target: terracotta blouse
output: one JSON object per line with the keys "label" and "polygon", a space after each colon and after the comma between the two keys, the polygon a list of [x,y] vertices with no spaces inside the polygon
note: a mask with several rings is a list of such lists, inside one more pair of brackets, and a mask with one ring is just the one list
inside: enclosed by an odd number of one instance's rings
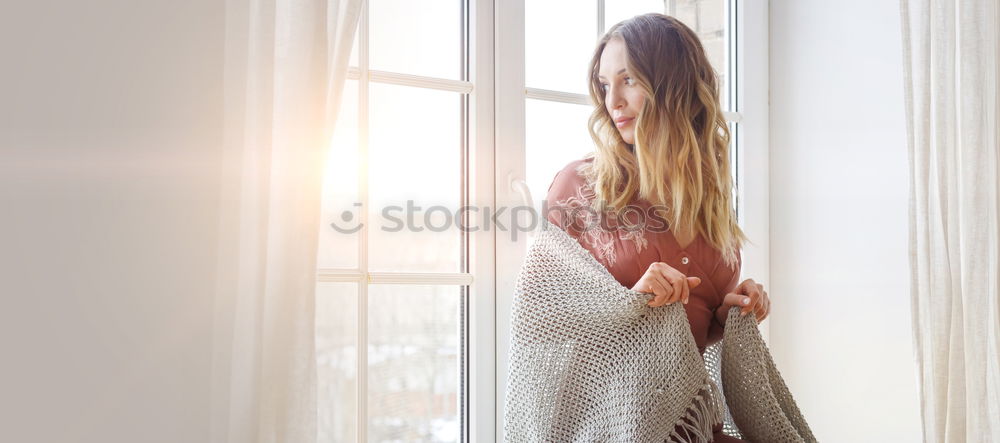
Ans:
{"label": "terracotta blouse", "polygon": [[715,318],[714,312],[721,304],[726,293],[733,292],[738,283],[741,265],[741,258],[738,252],[735,269],[725,265],[721,252],[706,242],[700,234],[685,247],[681,247],[671,231],[665,228],[661,219],[657,222],[641,214],[649,214],[650,204],[643,200],[633,203],[639,210],[623,211],[621,217],[600,216],[592,209],[588,209],[595,196],[592,185],[579,172],[578,168],[594,159],[586,158],[571,162],[556,175],[548,190],[545,209],[547,219],[577,239],[625,287],[632,288],[653,262],[664,262],[687,276],[698,276],[702,282],[691,291],[688,304],[684,305],[697,346],[703,354],[706,347],[721,340],[724,328]]}

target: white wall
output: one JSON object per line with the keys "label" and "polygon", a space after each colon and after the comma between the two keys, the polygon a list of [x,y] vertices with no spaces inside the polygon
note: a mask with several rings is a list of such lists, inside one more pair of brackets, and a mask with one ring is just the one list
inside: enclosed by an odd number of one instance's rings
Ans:
{"label": "white wall", "polygon": [[770,0],[770,271],[772,306],[770,341],[777,363],[820,442],[917,442],[921,440],[911,333],[908,272],[907,223],[908,178],[903,95],[900,21],[897,1]]}
{"label": "white wall", "polygon": [[220,0],[93,0],[87,1],[34,0],[0,3],[0,326],[0,442],[207,442],[208,438],[212,289],[221,134],[224,2]]}

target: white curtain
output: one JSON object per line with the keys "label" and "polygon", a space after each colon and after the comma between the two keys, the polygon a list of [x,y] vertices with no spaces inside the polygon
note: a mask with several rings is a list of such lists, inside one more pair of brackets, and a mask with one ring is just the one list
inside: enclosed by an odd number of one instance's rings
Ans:
{"label": "white curtain", "polygon": [[1000,442],[1000,296],[998,290],[1000,231],[998,224],[998,150],[998,15],[996,0],[901,0],[909,154],[911,174],[910,203],[910,248],[912,316],[924,438],[924,442]]}
{"label": "white curtain", "polygon": [[211,437],[213,442],[240,443],[313,443],[317,435],[316,367],[314,345],[314,295],[321,201],[322,175],[345,80],[353,38],[363,4],[363,0],[227,0],[226,7],[225,75],[225,131],[220,216],[212,366]]}

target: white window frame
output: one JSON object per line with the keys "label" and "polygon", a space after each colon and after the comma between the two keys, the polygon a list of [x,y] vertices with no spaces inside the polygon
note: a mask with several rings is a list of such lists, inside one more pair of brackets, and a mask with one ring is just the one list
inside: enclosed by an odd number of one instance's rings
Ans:
{"label": "white window frame", "polygon": [[[581,95],[525,88],[524,0],[468,0],[468,46],[469,81],[446,80],[369,70],[368,62],[368,6],[364,8],[359,25],[359,66],[349,71],[349,78],[359,80],[359,95],[366,96],[369,82],[391,83],[468,93],[469,114],[468,155],[466,163],[468,204],[481,208],[513,207],[522,204],[524,197],[516,183],[525,179],[525,100],[530,97],[572,103],[590,104]],[[366,241],[359,242],[359,270],[320,270],[317,281],[467,285],[471,291],[468,299],[465,350],[468,400],[463,440],[472,442],[503,441],[503,407],[506,376],[510,313],[514,281],[527,246],[525,235],[514,244],[508,240],[509,233],[481,229],[469,234],[469,273],[368,273]],[[743,68],[735,75],[737,112],[726,116],[739,121],[736,162],[740,224],[756,245],[743,250],[743,278],[751,278],[768,286],[768,0],[735,0],[737,12],[735,27],[737,64]],[[365,322],[358,322],[358,441],[367,441],[367,331]],[[367,286],[359,284],[358,319],[367,318]],[[367,208],[367,175],[360,174],[360,199]],[[361,104],[359,124],[366,136],[368,123],[367,109]],[[358,140],[361,146],[360,161],[367,164],[367,140]],[[367,227],[366,211],[360,211],[361,223]],[[766,320],[761,329],[766,340],[769,333]]]}
{"label": "white window frame", "polygon": [[[735,34],[735,61],[738,69],[730,84],[735,84],[736,112],[727,113],[727,120],[740,122],[736,135],[736,170],[738,193],[737,200],[740,225],[755,244],[746,246],[742,251],[743,263],[741,279],[751,278],[767,287],[769,280],[768,166],[769,162],[768,79],[768,0],[731,0],[737,12],[730,20],[730,28]],[[525,33],[524,0],[496,1],[496,136],[494,145],[496,149],[495,200],[498,206],[518,206],[524,201],[525,159],[525,99],[534,98],[590,105],[589,100],[584,95],[525,88]],[[492,276],[496,282],[496,356],[495,360],[496,388],[493,408],[495,412],[495,434],[476,433],[474,441],[503,441],[503,408],[510,335],[509,328],[514,279],[524,258],[528,240],[523,236],[516,242],[498,236],[510,233],[496,233],[496,272]],[[531,190],[532,205],[543,199],[542,190]],[[760,328],[764,339],[769,342],[769,328],[766,320]],[[487,399],[479,398],[473,407],[484,411],[490,407],[482,403]],[[603,18],[603,0],[598,0],[600,22]]]}
{"label": "white window frame", "polygon": [[[469,234],[468,273],[434,273],[368,272],[367,211],[359,211],[361,225],[357,269],[320,269],[317,274],[317,282],[358,282],[357,442],[368,441],[367,366],[367,325],[368,283],[421,284],[468,286],[469,294],[466,310],[466,341],[460,345],[466,352],[464,372],[467,376],[466,385],[459,390],[468,393],[468,411],[460,406],[460,422],[465,425],[460,431],[463,441],[491,441],[495,435],[496,364],[495,269],[494,230],[478,230]],[[348,79],[358,80],[359,105],[358,123],[360,127],[359,162],[368,164],[367,138],[369,122],[366,99],[371,82],[420,87],[467,94],[468,112],[467,155],[465,164],[468,187],[465,191],[469,205],[480,208],[495,207],[495,172],[494,47],[494,0],[467,0],[468,34],[466,59],[468,64],[468,81],[451,80],[372,70],[369,66],[369,3],[363,7],[358,26],[358,66],[349,68]],[[367,174],[363,171],[359,176],[359,199],[364,207],[368,207]]]}
{"label": "white window frame", "polygon": [[[470,287],[472,291],[468,311],[468,386],[469,398],[468,429],[463,430],[467,442],[493,441],[497,433],[495,399],[504,395],[497,392],[497,353],[496,284],[497,256],[495,246],[495,229],[480,230],[470,234],[470,258],[469,269],[476,277]],[[496,68],[496,15],[499,8],[492,0],[469,0],[470,38],[468,47],[472,49],[469,60],[470,76],[476,86],[470,95],[470,157],[468,161],[469,204],[478,207],[497,207],[496,170],[496,158],[499,134],[496,124],[497,97],[495,79],[499,72]]]}

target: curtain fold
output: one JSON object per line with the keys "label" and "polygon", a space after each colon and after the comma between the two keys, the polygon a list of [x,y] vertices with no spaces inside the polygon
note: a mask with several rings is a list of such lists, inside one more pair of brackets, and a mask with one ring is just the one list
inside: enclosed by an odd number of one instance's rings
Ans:
{"label": "curtain fold", "polygon": [[997,175],[1000,164],[998,140],[998,8],[996,0],[901,0],[908,143],[911,176],[909,209],[912,321],[924,440],[930,442],[1000,442],[1000,295],[998,291],[1000,232],[998,225],[1000,186]]}
{"label": "curtain fold", "polygon": [[315,443],[317,432],[316,368],[314,342],[314,298],[323,173],[363,0],[227,0],[226,9],[224,92],[225,129],[218,245],[212,365],[211,432],[212,442],[256,442]]}

